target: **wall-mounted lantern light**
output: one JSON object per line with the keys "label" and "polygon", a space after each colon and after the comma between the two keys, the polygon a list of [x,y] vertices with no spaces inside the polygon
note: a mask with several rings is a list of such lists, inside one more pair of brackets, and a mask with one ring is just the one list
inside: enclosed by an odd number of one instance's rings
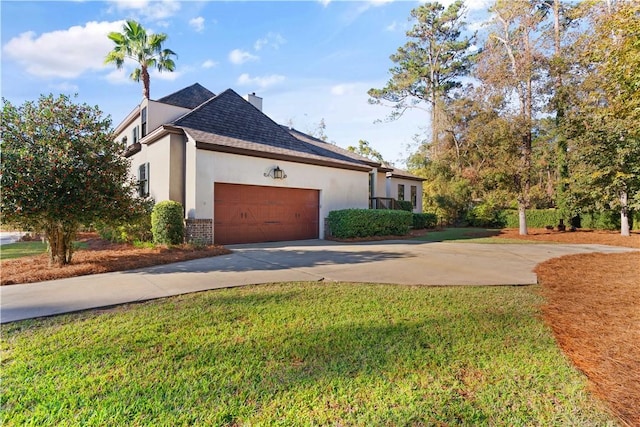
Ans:
{"label": "wall-mounted lantern light", "polygon": [[268,173],[264,173],[265,178],[266,177],[271,177],[274,179],[282,179],[287,178],[287,176],[284,170],[279,168],[279,166],[275,166],[277,167],[270,169]]}

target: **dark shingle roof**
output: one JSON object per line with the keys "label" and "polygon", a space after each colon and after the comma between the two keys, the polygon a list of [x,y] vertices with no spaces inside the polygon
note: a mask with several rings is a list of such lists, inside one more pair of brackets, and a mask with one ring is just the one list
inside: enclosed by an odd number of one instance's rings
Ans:
{"label": "dark shingle roof", "polygon": [[387,172],[387,176],[395,177],[417,181],[426,181],[426,179],[412,174],[409,172],[401,169],[395,168],[394,168],[389,172]]}
{"label": "dark shingle roof", "polygon": [[355,159],[335,151],[316,146],[296,138],[252,105],[231,89],[227,89],[173,122],[172,125],[185,129],[196,141],[228,148],[300,158],[310,161],[328,161],[341,165],[366,169],[366,165]]}
{"label": "dark shingle roof", "polygon": [[191,86],[185,88],[157,100],[159,102],[185,108],[193,109],[215,96],[215,94],[202,86],[198,83],[196,83]]}
{"label": "dark shingle roof", "polygon": [[290,128],[284,125],[280,126],[295,137],[315,147],[322,152],[330,151],[334,153],[334,155],[339,155],[349,160],[363,163],[373,167],[381,167],[380,163],[343,148],[333,144],[328,143],[324,141],[302,132],[293,128]]}

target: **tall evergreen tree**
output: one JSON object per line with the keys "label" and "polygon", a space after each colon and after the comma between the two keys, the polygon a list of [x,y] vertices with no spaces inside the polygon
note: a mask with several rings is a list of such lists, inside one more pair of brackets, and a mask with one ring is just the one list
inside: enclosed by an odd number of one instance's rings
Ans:
{"label": "tall evergreen tree", "polygon": [[468,74],[473,58],[470,48],[475,37],[461,35],[467,25],[463,22],[464,4],[463,0],[457,0],[446,8],[438,2],[429,2],[412,10],[410,15],[415,24],[407,33],[408,41],[390,57],[396,65],[390,69],[391,77],[383,89],[369,89],[370,103],[380,104],[386,101],[391,103],[393,111],[389,118],[393,120],[398,118],[409,108],[420,108],[422,103],[426,103],[431,112],[431,145],[437,152],[443,130],[445,99],[452,89],[460,87],[460,78]]}

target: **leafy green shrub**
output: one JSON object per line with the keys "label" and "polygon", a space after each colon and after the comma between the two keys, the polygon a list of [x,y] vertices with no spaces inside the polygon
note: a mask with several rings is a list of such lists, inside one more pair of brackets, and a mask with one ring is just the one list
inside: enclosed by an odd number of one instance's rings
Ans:
{"label": "leafy green shrub", "polygon": [[415,229],[434,228],[437,224],[437,216],[432,213],[413,213],[413,228]]}
{"label": "leafy green shrub", "polygon": [[403,210],[381,210],[359,209],[345,209],[345,210],[330,211],[328,218],[329,227],[333,236],[339,238],[367,237],[381,235],[403,235],[408,233],[413,218],[411,213]]}
{"label": "leafy green shrub", "polygon": [[[468,210],[466,217],[466,221],[468,225],[475,227],[504,227],[507,222],[505,211],[501,210],[495,205],[491,203],[482,203]],[[517,211],[516,213],[516,223],[517,221]]]}
{"label": "leafy green shrub", "polygon": [[132,212],[128,216],[128,218],[117,222],[106,222],[100,221],[93,224],[101,238],[112,242],[123,243],[146,242],[151,242],[153,238],[151,230],[151,215],[154,203],[151,198],[146,200],[139,200]]}
{"label": "leafy green shrub", "polygon": [[[615,230],[619,229],[621,224],[620,213],[615,211],[605,211],[603,212],[594,212],[582,213],[579,215],[580,219],[581,228],[605,230]],[[629,214],[630,222],[630,227],[631,225],[633,216]]]}
{"label": "leafy green shrub", "polygon": [[[526,212],[527,227],[536,228],[543,228],[548,225],[555,226],[559,224],[559,212],[554,209],[528,209]],[[504,218],[504,226],[508,228],[519,228],[518,210],[506,210],[501,213]]]}
{"label": "leafy green shrub", "polygon": [[[578,217],[570,218],[565,218],[565,224],[582,228],[604,230],[616,230],[620,228],[620,214],[616,211],[609,210],[600,212],[591,212],[581,213]],[[530,209],[526,211],[527,222],[527,226],[533,228],[543,228],[548,225],[557,226],[560,219],[560,211],[553,209]],[[518,228],[518,212],[514,210],[506,210],[501,212],[505,219],[505,226],[509,228]],[[634,213],[630,213],[629,217],[630,221],[630,226],[632,226]]]}
{"label": "leafy green shrub", "polygon": [[184,223],[183,208],[180,203],[173,201],[162,201],[154,206],[151,216],[151,220],[153,239],[154,243],[159,244],[175,245],[183,243],[184,237]]}
{"label": "leafy green shrub", "polygon": [[397,202],[400,209],[404,211],[412,212],[413,210],[413,205],[411,201],[409,201],[401,200]]}

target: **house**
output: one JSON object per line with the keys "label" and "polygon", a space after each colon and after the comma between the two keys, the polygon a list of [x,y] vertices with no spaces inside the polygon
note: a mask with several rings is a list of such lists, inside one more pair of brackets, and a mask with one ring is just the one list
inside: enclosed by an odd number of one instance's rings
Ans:
{"label": "house", "polygon": [[217,95],[197,83],[157,100],[144,99],[115,130],[116,139],[123,144],[124,155],[131,160],[132,174],[138,179],[140,195],[151,196],[155,201],[172,200],[180,202],[184,207],[188,240],[224,244],[323,238],[325,231],[325,219],[332,210],[370,207],[370,200],[381,197],[412,201],[415,213],[421,211],[422,179],[386,166],[298,131],[277,124],[262,112],[262,99],[252,94],[245,99],[229,88]]}

